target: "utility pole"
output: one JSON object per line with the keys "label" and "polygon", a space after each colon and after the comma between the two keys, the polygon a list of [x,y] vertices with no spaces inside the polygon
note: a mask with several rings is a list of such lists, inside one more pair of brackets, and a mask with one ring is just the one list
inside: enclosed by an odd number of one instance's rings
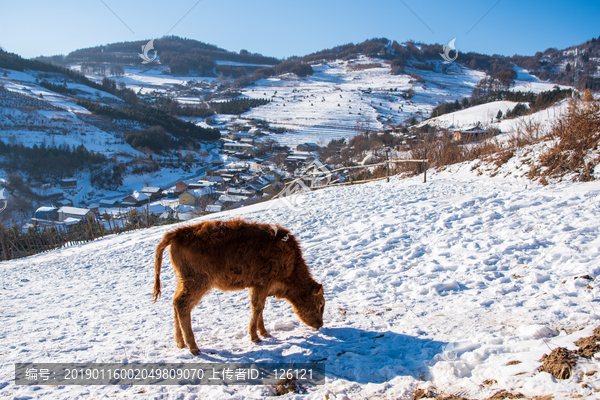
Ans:
{"label": "utility pole", "polygon": [[387,181],[389,184],[390,180],[389,176],[390,164],[389,153],[390,149],[388,148],[386,152],[386,158],[387,162],[386,163]]}
{"label": "utility pole", "polygon": [[427,148],[425,148],[425,162],[424,177],[424,181],[422,182],[426,183],[427,182],[426,177],[428,164],[427,157]]}

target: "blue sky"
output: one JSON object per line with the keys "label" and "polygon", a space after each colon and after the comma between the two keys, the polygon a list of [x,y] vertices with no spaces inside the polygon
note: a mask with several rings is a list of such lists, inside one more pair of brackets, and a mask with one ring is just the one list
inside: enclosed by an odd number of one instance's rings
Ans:
{"label": "blue sky", "polygon": [[419,42],[444,44],[456,37],[456,48],[462,52],[475,51],[486,54],[532,55],[549,47],[564,48],[600,36],[600,1],[554,1],[481,0],[477,1],[401,0],[388,1],[330,0],[293,2],[285,0],[182,0],[178,1],[138,0],[121,1],[111,0],[8,1],[1,0],[0,47],[28,58],[43,55],[66,54],[76,49],[116,42],[150,39],[169,34],[200,40],[233,51],[245,50],[279,58],[306,54],[350,42],[357,43],[373,37],[384,37],[401,42],[412,39]]}

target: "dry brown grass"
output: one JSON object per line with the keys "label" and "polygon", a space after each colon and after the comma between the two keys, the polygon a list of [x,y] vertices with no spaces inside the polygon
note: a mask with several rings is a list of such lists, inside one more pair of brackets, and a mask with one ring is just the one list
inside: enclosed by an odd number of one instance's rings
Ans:
{"label": "dry brown grass", "polygon": [[540,178],[557,178],[571,173],[575,174],[575,179],[581,181],[590,181],[594,179],[593,170],[600,161],[598,154],[589,154],[593,151],[597,150],[600,143],[600,103],[596,101],[581,101],[571,100],[567,111],[563,118],[556,122],[547,138],[554,140],[556,144],[547,152],[541,156],[537,170]]}
{"label": "dry brown grass", "polygon": [[526,118],[519,121],[514,134],[510,138],[507,143],[508,147],[517,149],[537,143],[545,139],[547,134],[542,123]]}
{"label": "dry brown grass", "polygon": [[[515,129],[516,133],[503,145],[492,137],[480,138],[476,142],[471,138],[464,138],[459,143],[448,137],[437,138],[433,136],[411,146],[411,158],[429,159],[429,167],[444,167],[448,165],[479,159],[490,162],[498,169],[514,156],[517,150],[544,141],[554,141],[555,145],[541,156],[538,163],[532,163],[528,175],[529,179],[536,180],[545,185],[552,178],[560,178],[570,173],[576,181],[589,181],[594,179],[594,169],[600,162],[600,101],[594,99],[591,93],[585,93],[582,100],[571,100],[567,111],[553,124],[549,126],[530,119],[523,119]],[[399,169],[400,172],[419,174],[423,172],[423,167],[406,164]]]}
{"label": "dry brown grass", "polygon": [[349,69],[354,71],[358,71],[375,68],[379,68],[383,66],[379,63],[370,63],[368,64],[357,64],[349,65]]}
{"label": "dry brown grass", "polygon": [[[436,167],[440,168],[454,164],[477,159],[483,159],[501,151],[501,147],[497,141],[490,135],[487,137],[479,138],[477,142],[470,138],[466,138],[461,141],[456,141],[447,135],[440,138],[431,137],[424,140],[423,142],[415,144],[411,147],[411,158],[416,159],[429,159],[428,167]],[[423,172],[423,165],[405,164],[399,168],[399,172],[413,172],[418,175]]]}

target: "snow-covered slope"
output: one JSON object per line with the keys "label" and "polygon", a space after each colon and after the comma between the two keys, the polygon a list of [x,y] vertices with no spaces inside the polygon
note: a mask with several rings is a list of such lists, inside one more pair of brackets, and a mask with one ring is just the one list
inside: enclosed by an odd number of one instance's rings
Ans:
{"label": "snow-covered slope", "polygon": [[600,255],[600,188],[594,183],[534,186],[524,180],[479,177],[468,163],[430,174],[425,185],[421,177],[322,190],[305,194],[286,204],[262,203],[209,218],[244,217],[254,221],[276,222],[292,230],[301,243],[314,277],[325,285],[325,327],[316,333],[301,323],[287,303],[268,299],[264,321],[273,336],[256,345],[250,342],[246,327],[250,316],[248,292],[208,293],[192,314],[193,326],[202,355],[196,357],[176,347],[172,337],[174,275],[168,260],[163,267],[163,299],[153,305],[151,299],[154,248],[170,227],[156,228],[107,237],[94,242],[0,264],[0,396],[7,398],[45,398],[62,399],[83,397],[172,398],[261,398],[274,392],[267,387],[192,387],[162,386],[142,387],[70,386],[17,387],[12,382],[15,362],[229,362],[319,362],[327,367],[326,385],[308,388],[307,399],[380,398],[411,398],[416,388],[435,387],[437,391],[481,400],[502,389],[534,396],[599,398],[600,377],[584,373],[600,369],[596,360],[578,364],[571,379],[559,381],[537,370],[541,356],[559,345],[574,349],[573,341],[590,334],[600,318],[596,309],[600,293],[596,282],[578,277],[600,275],[597,261]]}
{"label": "snow-covered slope", "polygon": [[[445,73],[407,68],[406,72],[421,76],[425,80],[421,84],[408,74],[392,75],[389,66],[384,60],[362,56],[358,60],[330,62],[314,66],[315,74],[305,78],[299,78],[292,74],[274,78],[260,80],[243,92],[246,96],[257,98],[269,98],[273,101],[267,105],[252,109],[243,116],[271,121],[275,126],[284,127],[289,131],[276,137],[279,142],[292,145],[308,141],[317,143],[321,141],[328,142],[332,139],[353,136],[357,133],[353,128],[369,126],[372,130],[398,125],[413,117],[419,121],[428,116],[433,108],[441,103],[468,97],[476,83],[483,77],[482,73],[455,65]],[[405,93],[410,90],[414,91],[414,97],[404,98]],[[363,65],[370,68],[361,69]]]}
{"label": "snow-covered slope", "polygon": [[[361,129],[383,129],[412,121],[420,121],[430,116],[433,108],[443,103],[462,99],[470,96],[473,88],[486,74],[455,64],[444,66],[441,61],[429,63],[434,70],[425,70],[407,66],[404,74],[392,75],[390,65],[383,59],[361,56],[353,60],[339,60],[311,66],[315,72],[312,76],[300,78],[291,73],[258,81],[253,85],[240,89],[241,97],[271,99],[269,104],[254,108],[242,115],[242,123],[251,118],[256,118],[269,122],[271,127],[285,128],[286,132],[273,137],[283,144],[293,146],[305,142],[326,143],[333,139],[353,137]],[[215,78],[172,76],[166,67],[158,65],[151,68],[126,67],[124,76],[112,78],[140,93],[167,93],[182,104],[195,104],[203,102],[198,90],[189,90],[198,83],[207,93],[215,91],[219,81]],[[493,122],[499,110],[505,114],[507,110],[514,108],[515,102],[504,101],[480,105],[427,121],[434,124],[461,126]],[[512,90],[538,92],[552,90],[555,85],[541,80],[516,66],[517,78]],[[223,124],[237,119],[230,115],[219,115],[215,119]],[[90,79],[101,80],[103,76],[89,75]],[[413,96],[407,95],[409,90],[413,92]]]}
{"label": "snow-covered slope", "polygon": [[454,112],[445,114],[429,119],[418,125],[419,126],[425,124],[438,126],[444,128],[448,128],[452,126],[459,128],[476,125],[478,123],[489,125],[497,121],[496,118],[498,111],[502,111],[504,115],[508,110],[512,110],[518,103],[510,101],[497,101],[478,105]]}
{"label": "snow-covered slope", "polygon": [[[133,156],[142,154],[122,141],[123,129],[116,132],[105,128],[110,127],[105,120],[92,116],[88,110],[77,104],[77,97],[58,94],[37,84],[36,79],[46,79],[44,74],[35,71],[21,72],[8,70],[5,77],[0,75],[0,84],[3,88],[3,94],[0,98],[0,139],[5,143],[21,143],[27,147],[35,144],[76,146],[83,145],[88,149],[111,156],[118,153],[129,153]],[[101,99],[116,102],[123,102],[118,98],[105,92],[95,90],[85,85],[70,83],[67,88],[78,91],[81,98]],[[48,79],[51,83],[62,84],[62,80]],[[136,123],[129,123],[130,127],[137,127]],[[113,129],[119,128],[112,125]]]}
{"label": "snow-covered slope", "polygon": [[496,116],[499,110],[505,115],[507,110],[512,110],[517,103],[509,101],[496,101],[475,106],[429,119],[418,124],[417,127],[427,124],[446,129],[472,127],[479,124],[483,127],[498,128],[504,135],[498,138],[504,140],[511,137],[519,131],[523,132],[530,127],[537,126],[540,133],[548,132],[552,127],[564,114],[567,110],[569,99],[564,99],[543,110],[538,111],[527,115],[514,118],[497,120]]}

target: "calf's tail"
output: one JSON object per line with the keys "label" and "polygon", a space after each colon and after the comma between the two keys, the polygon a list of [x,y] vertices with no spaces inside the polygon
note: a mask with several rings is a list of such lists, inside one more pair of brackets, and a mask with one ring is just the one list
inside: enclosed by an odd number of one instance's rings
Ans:
{"label": "calf's tail", "polygon": [[161,294],[161,286],[160,275],[161,271],[163,254],[166,247],[170,245],[174,238],[174,233],[170,232],[165,235],[162,241],[158,244],[155,255],[155,279],[153,291],[153,295],[154,303],[157,301]]}

